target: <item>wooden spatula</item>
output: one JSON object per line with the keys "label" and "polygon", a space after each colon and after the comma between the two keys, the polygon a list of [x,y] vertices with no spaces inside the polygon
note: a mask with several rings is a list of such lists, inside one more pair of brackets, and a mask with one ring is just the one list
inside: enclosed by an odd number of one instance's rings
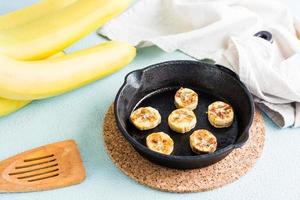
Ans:
{"label": "wooden spatula", "polygon": [[26,192],[33,191],[48,190],[77,184],[83,181],[85,177],[85,172],[76,143],[72,140],[68,140],[44,146],[22,153],[1,162],[0,163],[0,192]]}

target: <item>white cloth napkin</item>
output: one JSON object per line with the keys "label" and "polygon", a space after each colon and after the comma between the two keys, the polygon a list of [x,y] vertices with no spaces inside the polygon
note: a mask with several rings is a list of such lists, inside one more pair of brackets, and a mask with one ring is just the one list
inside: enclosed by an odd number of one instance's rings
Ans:
{"label": "white cloth napkin", "polygon": [[[280,127],[300,127],[300,41],[298,37],[300,33],[300,24],[291,14],[285,5],[280,0],[138,0],[129,10],[100,29],[99,33],[111,39],[127,41],[135,46],[142,47],[150,45],[156,45],[167,52],[179,50],[197,59],[209,58],[213,59],[218,63],[226,66],[237,73],[253,94],[259,107]],[[273,43],[252,35],[263,30],[271,32],[273,36]]]}

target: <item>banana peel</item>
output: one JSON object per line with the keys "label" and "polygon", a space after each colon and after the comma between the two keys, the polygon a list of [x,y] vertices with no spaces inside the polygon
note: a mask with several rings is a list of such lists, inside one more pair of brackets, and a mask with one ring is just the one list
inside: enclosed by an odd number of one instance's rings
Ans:
{"label": "banana peel", "polygon": [[5,55],[18,60],[39,60],[44,59],[59,52],[89,33],[95,30],[114,17],[127,9],[131,2],[131,0],[78,0],[55,12],[51,12],[44,16],[34,20],[29,21],[25,24],[11,28],[0,30],[0,54]]}
{"label": "banana peel", "polygon": [[132,46],[124,42],[111,41],[100,44],[94,47],[78,51],[70,54],[47,60],[35,61],[24,61],[16,60],[6,56],[0,55],[0,96],[4,98],[18,100],[30,100],[41,99],[58,95],[75,89],[99,79],[116,71],[128,65],[134,58],[136,54],[136,49]]}

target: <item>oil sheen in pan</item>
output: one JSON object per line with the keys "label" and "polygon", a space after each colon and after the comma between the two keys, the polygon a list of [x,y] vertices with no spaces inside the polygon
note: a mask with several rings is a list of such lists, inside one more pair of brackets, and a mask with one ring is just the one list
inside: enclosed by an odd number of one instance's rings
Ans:
{"label": "oil sheen in pan", "polygon": [[224,99],[207,93],[203,90],[187,86],[182,86],[190,88],[197,92],[199,96],[199,100],[198,105],[194,112],[197,118],[197,122],[196,126],[193,130],[189,132],[184,134],[180,133],[176,133],[169,128],[167,120],[169,115],[172,111],[176,109],[174,102],[174,96],[176,92],[180,87],[162,88],[164,89],[157,90],[147,95],[139,101],[133,110],[142,107],[150,106],[157,109],[160,113],[162,118],[161,124],[155,128],[150,130],[145,131],[141,131],[137,129],[128,121],[128,131],[132,136],[134,138],[141,143],[146,146],[146,138],[150,133],[162,131],[170,135],[170,136],[174,141],[174,150],[172,155],[184,156],[197,155],[192,152],[189,143],[189,137],[195,129],[206,129],[212,132],[217,138],[218,143],[217,150],[221,149],[231,144],[235,143],[238,136],[238,123],[235,116],[232,126],[225,128],[218,129],[213,127],[209,122],[207,118],[207,109],[210,104],[215,101],[220,100],[229,103]]}

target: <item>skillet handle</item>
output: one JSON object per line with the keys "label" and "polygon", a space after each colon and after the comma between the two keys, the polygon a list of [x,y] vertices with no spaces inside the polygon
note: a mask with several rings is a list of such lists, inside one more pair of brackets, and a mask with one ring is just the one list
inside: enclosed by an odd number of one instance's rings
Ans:
{"label": "skillet handle", "polygon": [[[273,37],[271,33],[267,31],[259,31],[261,32],[257,32],[254,36],[259,37],[268,41],[271,43],[273,43]],[[230,73],[232,75],[239,80],[240,80],[238,75],[236,73],[229,69],[225,67],[222,67],[221,65],[215,64],[216,66],[220,67],[220,66],[226,71]]]}
{"label": "skillet handle", "polygon": [[126,84],[130,83],[132,86],[137,87],[138,87],[141,81],[141,79],[143,74],[143,70],[137,69],[139,70],[135,70],[126,75],[124,82],[124,84]]}
{"label": "skillet handle", "polygon": [[243,133],[243,134],[237,141],[234,145],[234,148],[241,148],[247,141],[249,137],[249,132],[247,133]]}
{"label": "skillet handle", "polygon": [[[254,36],[259,37],[268,41],[271,43],[273,43],[273,37],[271,33],[267,31],[259,31],[261,32],[257,32]],[[216,66],[220,67],[220,66],[226,71],[230,73],[232,75],[239,80],[240,80],[238,75],[236,73],[229,69],[225,67],[222,67],[221,65],[215,64]]]}
{"label": "skillet handle", "polygon": [[258,37],[262,37],[261,38],[266,40],[270,42],[271,43],[273,43],[273,37],[271,33],[267,31],[259,31],[261,32],[257,32],[254,36]]}

